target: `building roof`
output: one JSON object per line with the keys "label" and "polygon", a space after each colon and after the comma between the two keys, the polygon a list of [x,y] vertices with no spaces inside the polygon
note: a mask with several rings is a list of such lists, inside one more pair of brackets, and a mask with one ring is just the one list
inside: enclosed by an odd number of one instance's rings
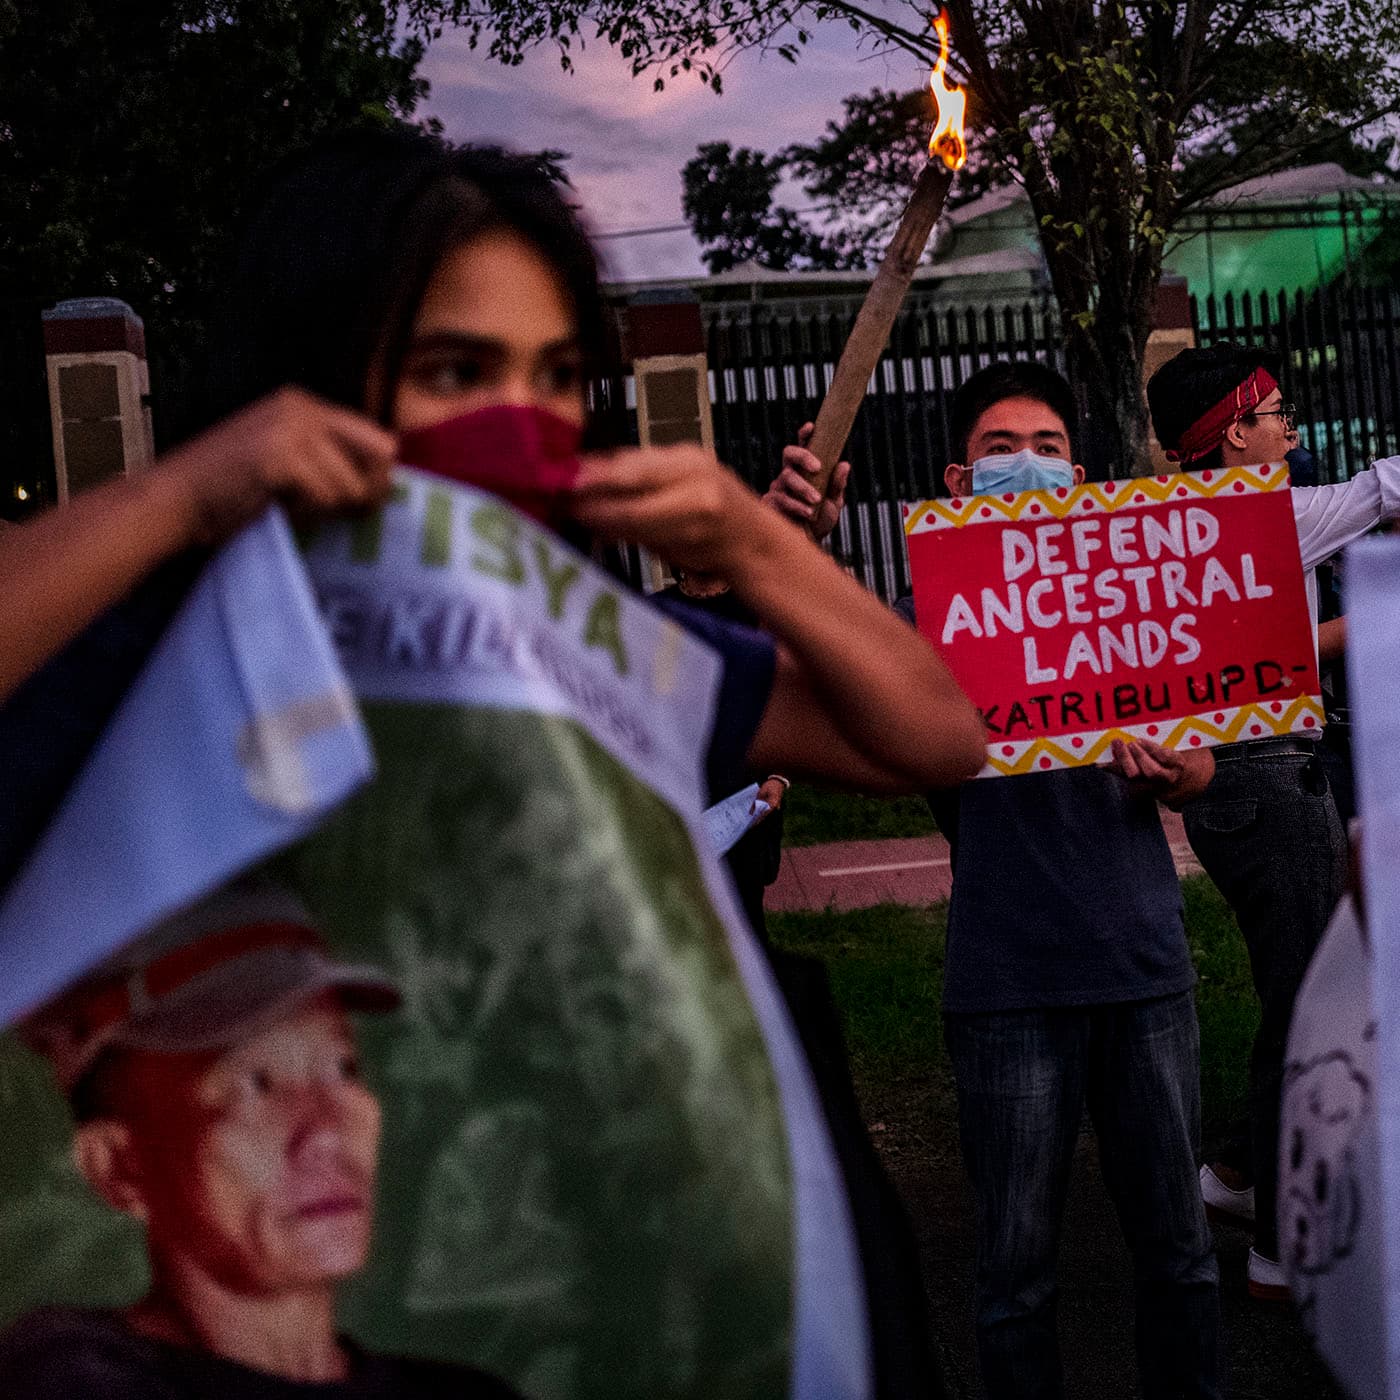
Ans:
{"label": "building roof", "polygon": [[[607,290],[614,295],[637,296],[653,288],[686,286],[697,289],[784,287],[815,289],[822,287],[859,287],[871,282],[876,274],[872,269],[786,271],[769,269],[752,262],[746,262],[722,273],[609,284]],[[972,277],[1037,275],[1041,268],[1040,255],[1033,249],[1009,248],[980,254],[921,264],[914,273],[914,283],[939,283],[951,279]]]}
{"label": "building roof", "polygon": [[[1385,199],[1400,199],[1400,182],[1352,175],[1335,162],[1323,162],[1250,178],[1220,192],[1204,203],[1214,208],[1277,204],[1296,204],[1328,199],[1346,193],[1364,193]],[[1029,202],[1024,187],[1008,183],[946,213],[944,219],[955,228],[1026,206]]]}
{"label": "building roof", "polygon": [[954,225],[961,225],[994,215],[1029,202],[1025,189],[1020,184],[1012,183],[996,187],[968,202],[947,210],[943,216],[946,221]]}
{"label": "building roof", "polygon": [[[932,259],[919,266],[913,280],[928,291],[959,279],[984,279],[984,289],[997,296],[1040,282],[1045,271],[1024,187],[1009,182],[943,214],[933,245]],[[1400,181],[1368,179],[1350,174],[1335,162],[1323,162],[1251,178],[1223,191],[1186,215],[1185,237],[1202,221],[1213,224],[1215,214],[1235,223],[1251,209],[1272,228],[1311,225],[1312,217],[1299,206],[1321,205],[1342,195],[1366,196],[1383,201],[1400,201]],[[613,297],[631,297],[661,288],[688,287],[703,296],[729,301],[748,295],[756,301],[791,292],[799,296],[857,292],[874,278],[874,269],[778,271],[748,261],[722,273],[611,283],[607,290]],[[979,235],[970,244],[983,250],[958,256],[958,249],[970,245],[959,236],[974,231]],[[1255,246],[1247,250],[1253,268],[1270,263]],[[1275,262],[1290,263],[1294,255],[1279,254]],[[966,289],[948,288],[958,296]]]}
{"label": "building roof", "polygon": [[1230,206],[1243,204],[1296,203],[1333,197],[1343,193],[1364,192],[1389,197],[1400,197],[1400,183],[1387,180],[1374,180],[1350,174],[1334,161],[1284,170],[1246,180],[1219,193],[1206,203],[1215,206]]}

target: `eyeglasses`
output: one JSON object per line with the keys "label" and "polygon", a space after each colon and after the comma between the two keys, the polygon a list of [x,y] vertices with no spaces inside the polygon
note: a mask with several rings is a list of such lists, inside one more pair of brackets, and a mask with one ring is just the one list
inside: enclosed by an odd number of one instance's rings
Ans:
{"label": "eyeglasses", "polygon": [[1252,417],[1280,416],[1282,420],[1282,425],[1286,431],[1291,431],[1296,427],[1297,417],[1296,405],[1292,403],[1283,403],[1278,409],[1265,411],[1257,410],[1252,412]]}

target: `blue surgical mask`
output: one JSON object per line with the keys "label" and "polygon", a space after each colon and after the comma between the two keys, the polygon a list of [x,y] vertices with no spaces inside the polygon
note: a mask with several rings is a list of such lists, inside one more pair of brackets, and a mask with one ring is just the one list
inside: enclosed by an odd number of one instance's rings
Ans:
{"label": "blue surgical mask", "polygon": [[974,462],[972,468],[972,494],[978,495],[1053,489],[1072,486],[1074,482],[1071,464],[1063,460],[1041,456],[1027,448],[1016,453],[991,455]]}

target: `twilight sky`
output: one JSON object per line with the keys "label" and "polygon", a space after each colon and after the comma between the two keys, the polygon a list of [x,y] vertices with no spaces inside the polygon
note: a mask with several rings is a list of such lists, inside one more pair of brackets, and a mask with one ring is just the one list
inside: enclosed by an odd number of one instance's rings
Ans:
{"label": "twilight sky", "polygon": [[[649,78],[632,79],[626,62],[604,44],[589,44],[571,75],[561,71],[554,48],[545,45],[528,56],[521,67],[506,68],[469,49],[464,36],[450,32],[430,47],[422,69],[433,88],[423,112],[440,117],[451,140],[493,140],[520,149],[559,148],[572,154],[567,167],[594,233],[682,223],[680,169],[702,142],[722,140],[770,151],[794,141],[814,139],[839,112],[842,97],[877,86],[906,88],[925,80],[927,71],[906,55],[874,55],[846,26],[820,25],[797,66],[775,56],[744,55],[726,70],[723,95],[717,96],[686,74],[655,94]],[[611,280],[628,280],[689,274],[702,270],[694,240],[684,232],[600,241]],[[800,208],[806,197],[797,188],[785,194],[788,203]]]}

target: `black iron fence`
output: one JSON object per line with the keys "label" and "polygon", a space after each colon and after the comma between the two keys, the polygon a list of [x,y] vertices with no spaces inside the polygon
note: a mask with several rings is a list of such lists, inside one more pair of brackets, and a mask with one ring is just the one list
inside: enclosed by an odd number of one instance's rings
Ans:
{"label": "black iron fence", "polygon": [[1298,406],[1300,436],[1317,458],[1323,481],[1343,481],[1379,457],[1400,454],[1400,293],[1390,289],[1336,286],[1307,293],[1267,293],[1191,301],[1198,345],[1209,346],[1229,341],[1276,350],[1281,355],[1283,396]]}
{"label": "black iron fence", "polygon": [[[909,587],[899,504],[940,493],[943,467],[950,459],[949,411],[953,394],[972,372],[998,358],[1034,358],[1064,368],[1057,316],[1049,299],[957,307],[917,294],[905,303],[854,426],[847,453],[856,465],[834,548],[876,592],[890,599]],[[1400,454],[1400,291],[1335,286],[1317,291],[1191,300],[1198,345],[1233,341],[1270,347],[1281,353],[1284,394],[1298,405],[1302,438],[1318,457],[1324,481],[1342,481],[1380,456]],[[717,451],[752,485],[762,490],[777,472],[782,449],[818,408],[859,308],[859,297],[706,304],[704,308]],[[25,480],[17,465],[48,458],[47,413],[37,304],[5,307],[21,330],[0,345],[5,431],[0,431],[0,460],[15,480]],[[594,384],[594,405],[614,438],[636,440],[635,402],[630,381],[617,375]]]}
{"label": "black iron fence", "polygon": [[[1054,305],[1039,301],[953,307],[915,297],[903,309],[850,436],[848,454],[856,466],[848,493],[850,505],[832,545],[871,589],[890,600],[910,586],[899,504],[939,494],[951,449],[948,418],[953,393],[973,371],[998,358],[1036,358],[1064,369]],[[1323,481],[1343,481],[1380,456],[1400,454],[1400,291],[1335,287],[1316,291],[1191,301],[1197,343],[1206,346],[1228,341],[1269,347],[1281,353],[1284,395],[1298,405],[1301,436],[1318,458]],[[705,314],[717,451],[760,491],[777,472],[782,449],[816,411],[858,310],[860,298],[707,304]],[[606,388],[619,433],[636,433],[627,385],[618,379]]]}
{"label": "black iron fence", "polygon": [[[899,505],[940,493],[942,470],[951,457],[948,415],[954,391],[978,368],[1002,358],[1037,358],[1063,368],[1054,305],[1042,300],[954,307],[915,295],[905,303],[855,422],[846,452],[855,465],[847,498],[850,505],[833,540],[833,548],[871,588],[889,600],[908,589],[908,570]],[[710,304],[703,307],[717,453],[760,492],[778,472],[783,447],[795,440],[798,427],[815,416],[862,301],[857,297]],[[595,389],[595,406],[611,409],[614,434],[636,434],[627,385],[614,379]]]}
{"label": "black iron fence", "polygon": [[[858,489],[872,500],[917,500],[933,493],[950,450],[948,416],[951,395],[972,372],[995,359],[1032,357],[1060,363],[1058,327],[1050,304],[1041,301],[953,308],[912,297],[897,319],[886,354],[877,369],[851,434],[849,454],[864,465]],[[795,428],[815,415],[862,300],[853,296],[839,300],[712,304],[705,308],[717,445],[723,457],[757,484],[771,478],[784,445],[792,441]]]}
{"label": "black iron fence", "polygon": [[[1060,338],[1051,308],[1043,302],[952,308],[912,298],[901,312],[853,427],[846,453],[856,465],[848,492],[848,505],[832,546],[876,592],[891,600],[910,587],[899,503],[939,494],[943,468],[952,457],[948,415],[953,393],[972,372],[1001,358],[1038,358],[1058,363]],[[707,307],[707,332],[717,450],[761,491],[777,472],[783,447],[794,440],[798,426],[814,417],[861,304],[859,297],[815,304],[801,302]]]}

